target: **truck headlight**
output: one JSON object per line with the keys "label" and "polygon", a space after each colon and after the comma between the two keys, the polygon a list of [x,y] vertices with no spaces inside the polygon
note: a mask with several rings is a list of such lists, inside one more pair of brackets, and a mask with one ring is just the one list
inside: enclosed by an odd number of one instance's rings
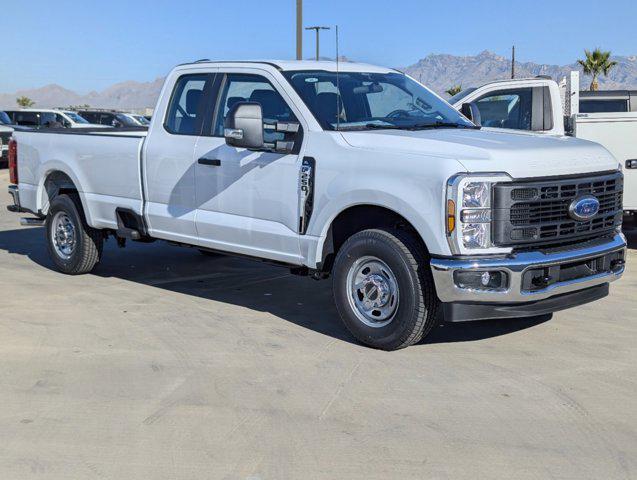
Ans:
{"label": "truck headlight", "polygon": [[460,174],[449,179],[447,186],[447,208],[446,217],[447,233],[451,250],[454,254],[499,253],[508,253],[511,248],[499,248],[494,246],[491,241],[491,230],[493,218],[492,203],[492,184],[499,182],[507,182],[512,180],[507,174],[493,174],[474,175]]}

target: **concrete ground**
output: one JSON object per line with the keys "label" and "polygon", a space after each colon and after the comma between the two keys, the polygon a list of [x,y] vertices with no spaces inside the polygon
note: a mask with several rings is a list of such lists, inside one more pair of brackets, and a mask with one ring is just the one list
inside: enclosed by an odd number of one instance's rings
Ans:
{"label": "concrete ground", "polygon": [[630,251],[628,271],[607,299],[546,318],[441,325],[420,345],[389,354],[357,345],[342,327],[331,300],[330,283],[290,276],[286,270],[231,257],[206,258],[196,251],[157,243],[119,249],[109,241],[102,263],[90,276],[70,277],[54,272],[46,251],[43,228],[20,228],[17,215],[5,211],[7,175],[1,172],[0,183],[0,479],[327,479],[637,479],[637,350],[636,251]]}

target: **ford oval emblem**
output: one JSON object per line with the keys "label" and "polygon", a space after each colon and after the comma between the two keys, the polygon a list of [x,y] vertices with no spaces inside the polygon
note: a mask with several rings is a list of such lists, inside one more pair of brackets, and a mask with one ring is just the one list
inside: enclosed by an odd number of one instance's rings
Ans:
{"label": "ford oval emblem", "polygon": [[574,219],[578,221],[585,221],[590,219],[596,215],[599,211],[600,205],[599,201],[595,196],[587,195],[573,200],[569,206],[569,215]]}

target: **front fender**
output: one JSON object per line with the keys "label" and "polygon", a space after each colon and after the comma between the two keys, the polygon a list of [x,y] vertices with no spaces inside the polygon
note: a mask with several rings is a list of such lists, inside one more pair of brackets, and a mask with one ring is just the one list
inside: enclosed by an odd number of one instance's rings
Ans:
{"label": "front fender", "polygon": [[327,239],[329,230],[335,218],[341,213],[351,207],[363,205],[377,206],[388,209],[404,217],[415,229],[421,237],[430,253],[445,255],[449,254],[448,246],[444,232],[444,216],[442,209],[444,205],[444,182],[440,182],[431,188],[403,188],[400,197],[396,194],[379,189],[373,189],[369,188],[347,191],[331,199],[327,202],[318,202],[321,206],[314,214],[308,229],[308,235],[315,237],[316,241],[308,248],[307,257],[310,265],[318,265],[322,260],[323,249]]}

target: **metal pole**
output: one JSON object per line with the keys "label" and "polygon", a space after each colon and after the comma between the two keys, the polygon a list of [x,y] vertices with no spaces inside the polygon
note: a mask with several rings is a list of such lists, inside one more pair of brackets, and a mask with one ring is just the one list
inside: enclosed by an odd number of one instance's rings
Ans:
{"label": "metal pole", "polygon": [[511,79],[514,79],[515,77],[515,47],[513,44],[512,49],[512,58],[511,75]]}
{"label": "metal pole", "polygon": [[302,23],[303,25],[302,6],[303,8],[302,1],[304,0],[297,0],[296,3],[296,59],[301,61],[303,57],[302,50],[302,36],[303,30]]}

